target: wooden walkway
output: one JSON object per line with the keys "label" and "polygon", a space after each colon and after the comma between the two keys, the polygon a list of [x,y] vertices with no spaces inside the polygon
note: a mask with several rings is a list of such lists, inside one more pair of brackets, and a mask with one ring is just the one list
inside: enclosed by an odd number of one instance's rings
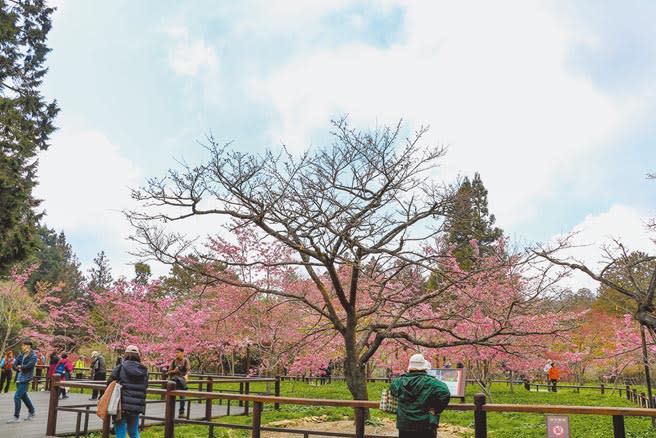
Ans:
{"label": "wooden walkway", "polygon": [[[28,392],[36,411],[36,418],[31,421],[24,421],[14,424],[9,424],[5,422],[13,416],[14,406],[13,393],[0,393],[0,437],[41,438],[46,436],[45,432],[48,413],[49,392]],[[68,434],[75,434],[77,414],[73,412],[59,412],[57,424],[57,435]],[[59,401],[59,407],[86,405],[94,405],[91,409],[95,409],[95,402],[88,400],[90,394],[80,394],[71,390],[68,399]],[[147,404],[146,415],[164,418],[164,403],[155,402]],[[205,405],[192,402],[190,406],[190,419],[203,419],[205,412]],[[102,427],[102,422],[93,412],[89,416],[88,431],[99,431]],[[214,404],[212,411],[214,416],[227,416],[227,404],[220,405]],[[238,415],[243,413],[243,408],[231,404],[230,415]],[[21,420],[27,416],[27,409],[23,403],[21,410]],[[82,415],[81,420],[82,429],[84,427],[85,415]],[[146,420],[145,424],[156,424],[156,421]]]}

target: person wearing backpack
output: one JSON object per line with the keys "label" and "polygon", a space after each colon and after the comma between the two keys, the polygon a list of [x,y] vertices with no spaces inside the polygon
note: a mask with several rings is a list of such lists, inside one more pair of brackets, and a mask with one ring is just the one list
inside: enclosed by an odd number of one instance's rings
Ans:
{"label": "person wearing backpack", "polygon": [[114,369],[111,374],[108,383],[114,380],[118,382],[122,386],[121,391],[121,419],[115,423],[115,428],[116,438],[125,438],[127,433],[132,438],[139,438],[139,415],[145,413],[145,404],[148,381],[148,371],[146,367],[141,364],[139,349],[133,345],[129,345],[125,350],[123,362]]}
{"label": "person wearing backpack", "polygon": [[[68,359],[68,355],[65,351],[61,356],[61,358],[57,364],[54,373],[56,375],[60,375],[62,381],[69,380],[74,367],[72,362]],[[61,399],[67,399],[68,397],[67,392],[65,387],[59,387],[59,395]]]}
{"label": "person wearing backpack", "polygon": [[[191,367],[189,359],[185,357],[183,348],[181,347],[176,348],[175,358],[172,362],[170,369],[168,373],[171,378],[176,384],[176,389],[181,390],[187,390],[187,383]],[[179,417],[183,417],[185,412],[185,397],[180,397],[179,413]]]}
{"label": "person wearing backpack", "polygon": [[28,410],[28,416],[24,419],[29,422],[35,418],[35,409],[27,393],[29,384],[33,377],[35,367],[37,363],[37,358],[35,353],[32,349],[32,341],[28,338],[22,340],[21,348],[21,352],[14,362],[14,368],[17,372],[16,385],[16,391],[14,397],[14,416],[6,423],[19,423],[20,419],[21,401],[25,404]]}
{"label": "person wearing backpack", "polygon": [[0,390],[1,392],[4,385],[4,392],[7,393],[8,392],[12,377],[12,372],[14,363],[14,359],[13,350],[8,350],[0,362],[1,373],[0,380]]}
{"label": "person wearing backpack", "polygon": [[431,368],[430,364],[424,358],[422,354],[415,354],[410,359],[407,373],[393,380],[390,387],[390,392],[398,401],[396,426],[399,431],[399,438],[435,438],[441,413],[446,407],[450,400],[450,392],[446,384],[427,374],[427,370]]}

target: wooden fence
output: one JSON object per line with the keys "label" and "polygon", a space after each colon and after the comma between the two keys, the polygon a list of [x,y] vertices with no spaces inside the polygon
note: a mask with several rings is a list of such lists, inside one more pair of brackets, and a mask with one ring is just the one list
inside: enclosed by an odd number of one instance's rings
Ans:
{"label": "wooden fence", "polygon": [[[148,394],[159,394],[164,396],[165,410],[164,417],[145,417],[160,422],[164,425],[164,438],[174,438],[175,424],[189,424],[204,425],[208,427],[208,437],[213,437],[215,428],[219,427],[251,430],[251,437],[260,438],[262,431],[296,433],[307,438],[310,434],[315,435],[364,438],[365,414],[366,409],[378,409],[379,401],[307,399],[251,394],[241,394],[214,392],[212,384],[207,385],[206,391],[186,391],[176,390],[174,382],[168,381],[165,389],[148,388]],[[656,417],[656,410],[641,408],[601,407],[543,405],[487,404],[484,394],[475,394],[473,404],[456,404],[448,406],[448,410],[473,411],[475,438],[487,438],[487,412],[505,412],[543,414],[608,416],[614,432],[614,438],[626,438],[624,418],[628,416]],[[266,403],[276,409],[282,404],[340,407],[348,407],[354,410],[355,434],[268,427],[261,425],[261,416]],[[251,425],[242,425],[222,423],[212,421],[212,400],[239,401],[245,405],[249,403],[253,404]],[[95,405],[81,405],[69,407],[59,407],[56,391],[51,391],[46,434],[55,437],[58,413],[64,411],[77,413],[77,434],[80,434],[81,416],[95,413]],[[176,418],[176,396],[205,402],[205,414],[203,420],[194,420],[187,418]],[[52,383],[53,387],[61,386],[66,387],[96,389],[104,389],[106,385],[88,382],[61,381],[56,377]],[[108,417],[103,426],[103,438],[109,438],[110,421]],[[372,438],[393,438],[388,436],[367,435]]]}

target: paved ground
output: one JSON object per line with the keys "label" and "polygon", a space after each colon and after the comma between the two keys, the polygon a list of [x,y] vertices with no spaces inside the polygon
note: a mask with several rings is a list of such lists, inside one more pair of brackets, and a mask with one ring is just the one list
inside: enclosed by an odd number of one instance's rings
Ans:
{"label": "paved ground", "polygon": [[[13,393],[0,393],[0,437],[40,438],[45,437],[49,398],[49,392],[28,392],[35,407],[37,416],[34,421],[25,421],[15,424],[7,424],[6,421],[12,417],[14,408]],[[59,412],[56,434],[69,433],[75,433],[77,414],[72,412]],[[95,403],[88,400],[89,394],[70,393],[68,400],[60,400],[60,406],[84,405],[92,403],[95,408]],[[147,406],[146,415],[160,417],[164,417],[164,403],[149,403]],[[190,409],[191,418],[199,419],[204,416],[205,404],[200,404],[193,402]],[[92,412],[88,417],[88,430],[100,430],[102,426],[101,420]],[[225,404],[221,405],[214,404],[213,409],[213,415],[217,416],[226,415],[227,408]],[[242,412],[242,408],[235,406],[231,406],[231,414],[238,414]],[[27,410],[23,404],[21,411],[21,420],[27,416]],[[81,427],[84,428],[85,415],[81,415]],[[146,420],[146,425],[154,422]]]}

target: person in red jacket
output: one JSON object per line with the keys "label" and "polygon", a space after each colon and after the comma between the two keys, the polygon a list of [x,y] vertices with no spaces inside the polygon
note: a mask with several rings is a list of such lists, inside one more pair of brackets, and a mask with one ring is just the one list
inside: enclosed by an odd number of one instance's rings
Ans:
{"label": "person in red jacket", "polygon": [[[68,355],[65,351],[61,356],[61,357],[55,369],[55,374],[61,375],[61,380],[65,380],[69,379],[73,370],[74,366],[72,362],[68,359]],[[65,387],[59,387],[59,395],[63,400],[68,398],[67,392]]]}
{"label": "person in red jacket", "polygon": [[551,362],[551,367],[548,371],[548,375],[549,381],[551,385],[550,390],[552,392],[557,392],[557,384],[560,379],[560,373],[558,369],[555,364],[556,363]]}

